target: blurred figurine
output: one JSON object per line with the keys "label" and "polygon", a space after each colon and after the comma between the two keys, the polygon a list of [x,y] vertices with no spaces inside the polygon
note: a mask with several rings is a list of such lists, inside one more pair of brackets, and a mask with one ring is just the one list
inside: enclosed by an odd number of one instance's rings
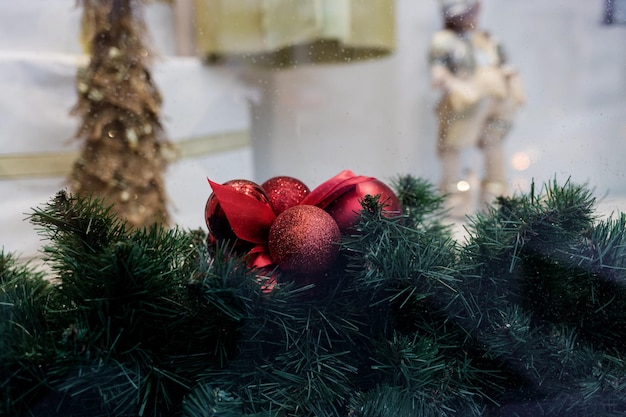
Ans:
{"label": "blurred figurine", "polygon": [[481,3],[477,0],[441,0],[444,28],[433,35],[429,55],[433,87],[442,91],[442,96],[436,107],[438,122],[438,140],[437,149],[441,165],[440,191],[446,195],[451,216],[461,217],[472,212],[473,206],[472,190],[461,175],[460,152],[465,148],[477,146],[482,152],[484,159],[484,174],[481,185],[480,196],[482,204],[491,202],[497,196],[507,194],[502,142],[511,128],[515,110],[524,102],[524,94],[515,70],[508,66],[502,46],[486,32],[478,29],[478,17]]}

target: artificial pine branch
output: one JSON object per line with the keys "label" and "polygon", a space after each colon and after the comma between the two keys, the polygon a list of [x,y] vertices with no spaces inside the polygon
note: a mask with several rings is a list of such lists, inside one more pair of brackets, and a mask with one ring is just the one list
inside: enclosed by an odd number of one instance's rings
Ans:
{"label": "artificial pine branch", "polygon": [[444,204],[445,198],[439,194],[433,184],[426,180],[409,175],[398,175],[392,179],[391,184],[395,191],[406,215],[405,222],[411,222],[404,225],[414,228],[429,228],[434,232],[449,232],[449,226],[444,225],[442,221],[445,211]]}
{"label": "artificial pine branch", "polygon": [[[46,207],[35,209],[31,219],[52,242],[43,249],[59,283],[53,287],[57,305],[47,313],[56,341],[57,357],[50,362],[50,382],[56,391],[62,412],[71,415],[72,411],[121,415],[162,415],[179,407],[182,395],[190,389],[198,373],[215,364],[223,363],[236,334],[237,305],[225,306],[231,300],[225,296],[209,298],[206,293],[220,291],[232,283],[223,271],[218,271],[218,279],[210,279],[216,274],[195,234],[156,226],[141,230],[133,229],[111,213],[110,207],[103,206],[102,201],[60,192]],[[199,283],[204,289],[200,292],[194,290]]]}
{"label": "artificial pine branch", "polygon": [[[458,261],[458,247],[445,227],[429,227],[427,219],[433,210],[440,212],[440,202],[427,192],[422,194],[426,201],[405,199],[405,217],[387,219],[380,209],[376,210],[377,198],[365,199],[361,220],[357,227],[363,234],[347,239],[344,246],[350,251],[348,269],[353,272],[363,294],[367,294],[371,298],[361,301],[371,306],[385,306],[386,315],[378,311],[375,317],[370,317],[370,322],[375,323],[378,318],[386,330],[383,345],[394,339],[418,351],[408,351],[404,348],[397,352],[406,352],[415,357],[413,369],[405,368],[411,360],[384,351],[378,352],[381,361],[394,369],[393,374],[413,375],[402,384],[388,379],[383,383],[407,391],[412,403],[429,404],[430,411],[422,410],[427,415],[445,415],[453,410],[466,415],[477,415],[480,408],[474,400],[485,393],[478,394],[486,387],[492,389],[496,378],[492,369],[479,370],[471,357],[471,352],[477,350],[451,311],[450,304],[472,305],[459,290],[466,269]],[[435,351],[439,367],[426,366],[434,360],[429,357]],[[407,227],[413,223],[415,218],[422,219],[422,227]],[[407,185],[420,186],[419,182],[405,181]],[[431,349],[423,350],[423,343],[431,343]],[[436,226],[440,220],[433,216],[432,221]]]}
{"label": "artificial pine branch", "polygon": [[0,416],[16,416],[28,409],[30,404],[44,388],[46,378],[45,373],[47,364],[51,359],[51,348],[54,340],[49,335],[46,320],[46,309],[51,288],[49,283],[43,279],[42,273],[27,265],[20,265],[14,256],[1,250],[0,255]]}
{"label": "artificial pine branch", "polygon": [[[208,248],[204,232],[152,227],[139,231],[118,218],[99,200],[59,193],[48,205],[35,209],[31,219],[49,241],[43,250],[51,272],[50,282],[30,268],[17,267],[11,256],[1,256],[0,313],[0,359],[2,412],[11,415],[65,416],[136,416],[357,417],[409,416],[554,417],[619,416],[626,412],[625,256],[626,215],[602,219],[593,216],[594,199],[585,187],[551,182],[540,192],[500,199],[498,205],[475,217],[468,228],[469,237],[463,245],[453,241],[446,227],[440,227],[439,204],[425,182],[403,177],[398,193],[405,207],[401,217],[387,217],[377,196],[366,196],[354,233],[343,236],[337,266],[300,284],[300,278],[277,270],[251,270],[229,242]],[[264,284],[276,278],[279,284],[271,288]]]}
{"label": "artificial pine branch", "polygon": [[[183,402],[183,417],[242,417],[242,401],[235,398],[227,392],[219,389],[214,388],[207,384],[200,384]],[[245,415],[251,417],[251,415]],[[261,415],[256,416],[261,417]]]}
{"label": "artificial pine branch", "polygon": [[357,396],[353,397],[352,401],[350,417],[411,417],[420,416],[429,417],[452,416],[456,415],[463,416],[480,416],[484,415],[484,408],[477,404],[473,405],[471,409],[465,410],[460,410],[456,408],[440,408],[439,404],[430,401],[430,398],[416,398],[416,394],[395,386],[381,385],[365,393],[361,393]]}
{"label": "artificial pine branch", "polygon": [[[623,410],[624,404],[616,404],[614,388],[621,389],[619,382],[615,387],[604,385],[598,380],[597,372],[590,365],[588,352],[598,350],[596,363],[604,363],[603,355],[615,356],[621,361],[625,339],[622,307],[625,302],[623,265],[599,264],[597,254],[607,250],[614,253],[622,238],[617,221],[597,221],[593,214],[595,200],[587,188],[567,182],[562,186],[553,181],[538,195],[532,190],[530,194],[500,200],[499,206],[475,218],[470,228],[471,237],[463,253],[463,262],[475,265],[474,276],[467,281],[463,292],[479,302],[480,321],[474,326],[473,335],[485,345],[487,357],[498,358],[510,375],[508,388],[513,388],[503,398],[505,403],[514,398],[527,398],[526,412],[518,415],[579,416],[596,414],[611,415],[617,410]],[[593,396],[599,392],[612,400],[603,401]],[[590,385],[603,388],[596,393],[587,390]],[[512,410],[507,407],[494,415],[505,415]]]}
{"label": "artificial pine branch", "polygon": [[359,324],[353,322],[348,315],[340,317],[331,305],[331,298],[321,303],[314,298],[313,287],[309,285],[301,287],[288,283],[280,285],[268,295],[246,297],[250,313],[242,327],[242,338],[237,357],[225,369],[212,372],[207,375],[205,384],[218,388],[232,394],[244,404],[243,410],[246,414],[267,413],[277,413],[281,415],[306,415],[314,411],[319,415],[338,415],[337,403],[349,396],[350,380],[356,374],[355,359],[346,350],[351,338],[358,337]]}

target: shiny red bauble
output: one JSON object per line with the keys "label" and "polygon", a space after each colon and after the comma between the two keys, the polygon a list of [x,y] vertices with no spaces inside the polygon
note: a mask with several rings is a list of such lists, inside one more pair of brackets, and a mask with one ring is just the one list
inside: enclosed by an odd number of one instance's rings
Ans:
{"label": "shiny red bauble", "polygon": [[304,275],[322,272],[327,270],[332,266],[338,255],[339,251],[338,243],[341,235],[338,225],[332,217],[325,211],[315,206],[307,205],[298,205],[287,209],[278,216],[270,228],[268,242],[268,249],[273,260],[282,270]]}
{"label": "shiny red bauble", "polygon": [[[234,240],[238,238],[232,228],[230,223],[215,194],[216,193],[212,193],[207,200],[205,207],[205,220],[210,234],[217,240]],[[233,179],[222,184],[222,185],[233,189],[239,192],[253,197],[259,201],[264,203],[270,205],[269,200],[262,187],[254,182],[243,179]]]}
{"label": "shiny red bauble", "polygon": [[363,209],[361,202],[366,195],[376,196],[380,196],[379,202],[383,203],[383,213],[389,217],[399,216],[402,209],[398,198],[392,189],[380,180],[375,179],[358,184],[352,189],[342,195],[326,207],[326,211],[335,219],[342,233],[352,232],[358,218],[358,214]]}
{"label": "shiny red bauble", "polygon": [[278,176],[269,179],[261,185],[269,200],[272,208],[275,214],[279,215],[288,208],[298,205],[310,192],[310,189],[301,181],[295,178],[287,176]]}

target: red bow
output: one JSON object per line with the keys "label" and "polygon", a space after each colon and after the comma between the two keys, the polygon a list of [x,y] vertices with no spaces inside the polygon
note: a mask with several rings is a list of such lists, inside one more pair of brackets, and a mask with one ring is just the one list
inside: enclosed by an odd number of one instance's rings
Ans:
{"label": "red bow", "polygon": [[[257,244],[248,253],[250,266],[260,268],[270,266],[273,262],[267,248],[267,240],[270,228],[276,217],[270,206],[247,194],[241,193],[229,187],[218,184],[208,179],[212,189],[226,216],[235,235],[240,239]],[[348,170],[344,170],[318,186],[301,201],[298,205],[313,205],[324,209],[343,194],[352,190],[357,184],[373,180],[373,177],[359,176]]]}

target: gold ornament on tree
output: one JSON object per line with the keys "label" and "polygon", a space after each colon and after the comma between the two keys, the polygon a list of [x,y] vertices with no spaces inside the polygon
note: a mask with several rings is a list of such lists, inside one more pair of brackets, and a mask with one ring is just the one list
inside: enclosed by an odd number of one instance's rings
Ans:
{"label": "gold ornament on tree", "polygon": [[149,70],[150,54],[144,43],[146,29],[141,16],[140,0],[82,0],[83,12],[83,27],[82,36],[85,47],[90,53],[90,63],[79,70],[77,78],[78,102],[71,112],[83,119],[75,137],[85,140],[79,157],[73,166],[71,174],[71,187],[73,193],[90,194],[103,198],[121,218],[126,219],[130,225],[137,227],[169,223],[166,194],[163,176],[172,152],[171,145],[164,136],[160,120],[161,96],[153,81]]}

